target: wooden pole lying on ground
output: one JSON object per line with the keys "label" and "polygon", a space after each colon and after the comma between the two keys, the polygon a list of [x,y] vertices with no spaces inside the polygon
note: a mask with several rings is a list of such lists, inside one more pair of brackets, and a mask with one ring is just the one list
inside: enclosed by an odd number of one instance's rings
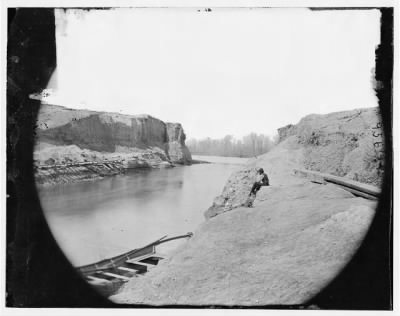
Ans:
{"label": "wooden pole lying on ground", "polygon": [[372,185],[366,184],[356,181],[342,177],[335,176],[330,174],[322,173],[314,171],[302,169],[294,169],[294,174],[298,176],[304,177],[310,179],[310,181],[319,183],[323,184],[328,182],[329,183],[333,183],[339,186],[357,196],[363,197],[369,199],[378,200],[381,192],[379,188]]}

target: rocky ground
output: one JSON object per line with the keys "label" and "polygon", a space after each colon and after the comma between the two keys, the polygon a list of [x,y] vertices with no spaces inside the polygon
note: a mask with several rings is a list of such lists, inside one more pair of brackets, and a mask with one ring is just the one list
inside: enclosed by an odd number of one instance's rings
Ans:
{"label": "rocky ground", "polygon": [[110,153],[108,152],[100,152],[81,148],[75,145],[69,145],[59,146],[41,142],[37,144],[37,149],[34,153],[35,165],[36,169],[35,176],[36,184],[47,186],[57,184],[63,184],[75,182],[88,181],[101,179],[105,177],[124,173],[127,169],[158,168],[170,168],[175,166],[166,155],[164,151],[157,147],[152,147],[144,149],[138,148],[131,148],[119,146],[118,151]]}
{"label": "rocky ground", "polygon": [[[307,149],[298,140],[297,136],[289,136],[267,154],[251,161],[244,169],[230,178],[223,191],[205,215],[209,219],[201,225],[190,240],[165,261],[141,278],[135,278],[126,284],[118,294],[111,297],[113,301],[120,303],[160,305],[180,304],[197,305],[236,305],[301,304],[318,292],[333,279],[350,259],[361,243],[373,218],[376,202],[357,197],[333,184],[321,185],[293,176],[293,168],[303,168]],[[252,208],[240,206],[247,196],[256,167],[263,167],[270,179],[271,186],[261,188]]]}
{"label": "rocky ground", "polygon": [[37,144],[34,154],[34,158],[36,166],[47,165],[66,164],[92,162],[103,162],[109,160],[120,160],[126,168],[133,168],[143,166],[151,167],[166,166],[173,166],[173,163],[168,158],[163,150],[157,147],[150,147],[145,149],[137,148],[132,148],[119,146],[117,152],[102,152],[85,149],[74,145],[67,145],[59,146],[41,142]]}

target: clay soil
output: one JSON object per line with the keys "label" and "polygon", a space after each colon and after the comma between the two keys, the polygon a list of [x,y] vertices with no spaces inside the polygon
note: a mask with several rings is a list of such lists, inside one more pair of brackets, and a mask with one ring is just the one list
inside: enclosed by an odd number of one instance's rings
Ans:
{"label": "clay soil", "polygon": [[[376,202],[357,197],[333,184],[321,185],[293,175],[293,168],[303,167],[304,151],[293,139],[289,138],[267,154],[250,162],[246,167],[249,171],[261,166],[268,174],[271,186],[262,188],[259,192],[252,208],[237,205],[207,220],[195,231],[194,236],[172,254],[169,259],[161,261],[159,265],[142,277],[133,279],[124,286],[119,293],[110,298],[119,303],[162,305],[236,305],[301,304],[317,293],[333,279],[347,263],[358,248],[366,233],[374,215]],[[243,179],[243,173],[232,176],[223,192],[232,192],[229,200],[235,202],[246,197],[248,189],[247,179]]]}

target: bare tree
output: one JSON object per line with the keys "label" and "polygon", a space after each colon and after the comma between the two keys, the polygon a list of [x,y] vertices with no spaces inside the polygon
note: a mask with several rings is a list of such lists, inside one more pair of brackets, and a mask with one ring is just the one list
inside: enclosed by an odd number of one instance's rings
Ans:
{"label": "bare tree", "polygon": [[273,147],[274,143],[269,136],[261,134],[257,135],[256,133],[251,133],[240,139],[236,139],[231,135],[227,135],[220,139],[215,139],[207,138],[198,140],[196,139],[189,139],[186,143],[190,151],[194,154],[242,157],[256,157],[269,151]]}

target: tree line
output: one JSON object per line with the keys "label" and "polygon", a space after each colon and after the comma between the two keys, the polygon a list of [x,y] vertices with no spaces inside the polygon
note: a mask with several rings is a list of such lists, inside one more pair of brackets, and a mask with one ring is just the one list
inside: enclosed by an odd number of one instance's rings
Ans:
{"label": "tree line", "polygon": [[266,153],[274,146],[275,142],[269,136],[262,134],[251,133],[238,140],[231,135],[226,135],[225,137],[218,139],[212,139],[209,137],[200,140],[192,138],[185,142],[186,144],[192,154],[221,156],[240,157],[254,157]]}

